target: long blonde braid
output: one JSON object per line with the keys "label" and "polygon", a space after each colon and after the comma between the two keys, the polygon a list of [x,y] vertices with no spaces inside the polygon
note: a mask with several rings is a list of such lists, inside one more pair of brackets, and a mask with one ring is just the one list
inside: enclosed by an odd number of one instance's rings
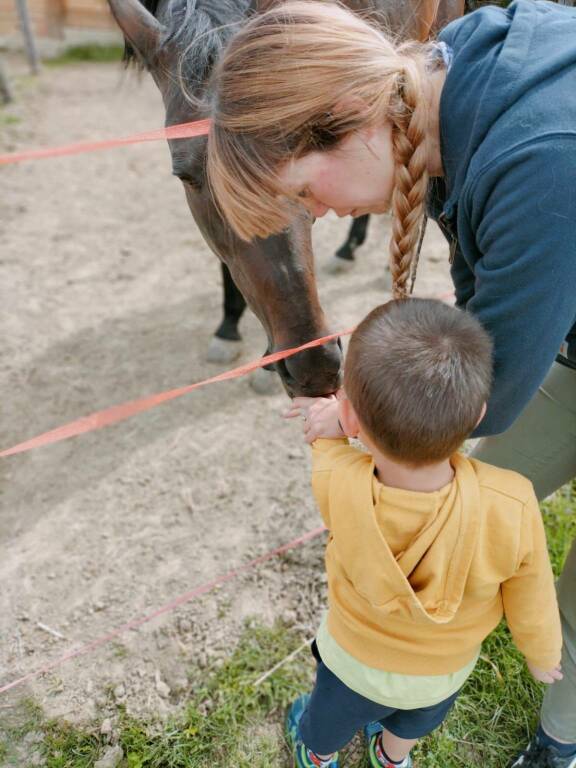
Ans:
{"label": "long blonde braid", "polygon": [[408,294],[408,282],[414,270],[418,244],[423,220],[428,183],[427,157],[428,153],[427,136],[428,114],[427,102],[422,93],[422,66],[417,59],[409,58],[399,78],[398,87],[398,110],[391,110],[390,116],[393,124],[393,151],[395,162],[395,180],[392,200],[393,226],[390,247],[390,266],[392,277],[394,298],[405,298]]}

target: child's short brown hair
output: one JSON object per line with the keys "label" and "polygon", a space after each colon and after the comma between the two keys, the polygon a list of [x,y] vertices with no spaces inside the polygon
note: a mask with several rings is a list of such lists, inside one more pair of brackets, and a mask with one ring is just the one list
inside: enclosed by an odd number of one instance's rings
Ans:
{"label": "child's short brown hair", "polygon": [[490,392],[492,373],[492,344],[489,335],[472,315],[436,300],[411,298],[389,302],[374,309],[360,324],[352,336],[347,354],[344,377],[344,388],[362,426],[380,449],[391,458],[409,465],[422,465],[444,460],[457,450],[474,429]]}

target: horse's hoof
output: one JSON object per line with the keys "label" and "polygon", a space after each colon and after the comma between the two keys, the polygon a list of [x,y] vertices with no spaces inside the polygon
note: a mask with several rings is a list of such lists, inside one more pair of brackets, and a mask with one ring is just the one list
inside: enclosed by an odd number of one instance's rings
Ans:
{"label": "horse's hoof", "polygon": [[325,272],[332,275],[346,273],[355,267],[355,260],[346,259],[333,255],[332,255],[325,265]]}
{"label": "horse's hoof", "polygon": [[209,363],[227,364],[233,362],[239,357],[242,351],[242,341],[235,341],[223,339],[217,336],[213,336],[209,345],[206,358]]}
{"label": "horse's hoof", "polygon": [[276,372],[261,368],[254,370],[250,375],[249,380],[250,387],[259,395],[273,395],[281,393],[283,389],[280,378]]}

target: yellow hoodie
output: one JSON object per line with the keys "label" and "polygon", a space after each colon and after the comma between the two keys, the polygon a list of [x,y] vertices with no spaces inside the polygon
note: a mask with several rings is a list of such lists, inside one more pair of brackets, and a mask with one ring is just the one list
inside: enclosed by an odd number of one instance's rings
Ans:
{"label": "yellow hoodie", "polygon": [[517,647],[532,664],[547,671],[559,663],[562,643],[559,614],[540,510],[530,482],[521,475],[456,454],[450,459],[456,475],[451,483],[434,493],[417,492],[383,486],[376,478],[372,455],[351,447],[346,440],[319,440],[313,444],[313,490],[326,526],[330,532],[326,553],[329,594],[328,630],[338,645],[359,661],[372,668],[413,675],[442,675],[460,670],[473,660],[480,644],[505,615]]}

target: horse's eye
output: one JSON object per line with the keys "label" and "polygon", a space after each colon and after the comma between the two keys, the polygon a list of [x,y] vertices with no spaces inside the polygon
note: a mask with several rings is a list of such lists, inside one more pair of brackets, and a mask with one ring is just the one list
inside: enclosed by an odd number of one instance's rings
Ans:
{"label": "horse's eye", "polygon": [[304,188],[297,193],[297,197],[301,199],[305,199],[309,197],[310,193],[308,189]]}

